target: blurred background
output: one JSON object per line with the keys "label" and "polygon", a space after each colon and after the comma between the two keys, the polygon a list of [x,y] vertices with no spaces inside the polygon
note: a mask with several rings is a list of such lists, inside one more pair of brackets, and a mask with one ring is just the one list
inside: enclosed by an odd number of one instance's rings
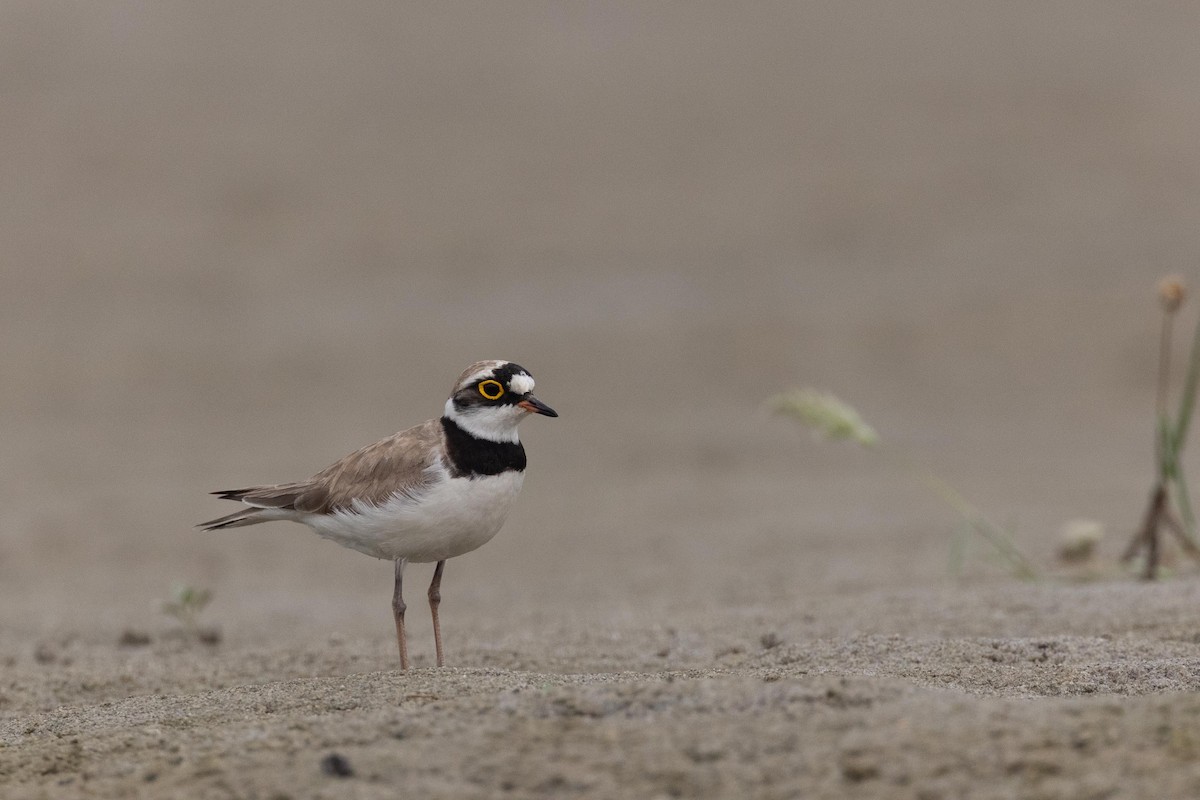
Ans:
{"label": "blurred background", "polygon": [[[391,568],[286,524],[202,535],[191,526],[229,510],[206,491],[306,477],[349,450],[437,414],[458,372],[477,358],[510,358],[529,368],[560,417],[522,426],[531,464],[523,495],[504,532],[483,549],[449,563],[443,588],[448,636],[473,627],[481,647],[545,626],[665,624],[686,614],[755,613],[787,618],[813,597],[898,590],[950,581],[945,556],[957,519],[907,476],[855,449],[824,444],[763,410],[766,396],[797,384],[829,389],[857,407],[885,438],[947,476],[1037,559],[1050,559],[1058,526],[1076,516],[1105,522],[1113,555],[1137,521],[1151,484],[1157,277],[1170,271],[1194,276],[1200,245],[1199,7],[1188,2],[945,3],[889,3],[5,3],[0,9],[0,338],[0,624],[10,632],[115,637],[124,627],[160,625],[158,602],[177,581],[210,588],[227,641],[306,640],[336,631],[376,638],[389,655]],[[428,569],[415,569],[411,592],[420,607]]]}

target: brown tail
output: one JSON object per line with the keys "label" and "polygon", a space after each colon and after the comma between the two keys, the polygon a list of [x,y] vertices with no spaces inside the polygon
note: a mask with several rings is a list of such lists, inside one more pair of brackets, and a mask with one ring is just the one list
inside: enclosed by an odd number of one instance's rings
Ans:
{"label": "brown tail", "polygon": [[208,531],[218,530],[227,528],[242,527],[270,521],[270,518],[261,515],[262,509],[254,508],[245,508],[231,514],[200,523],[196,527]]}
{"label": "brown tail", "polygon": [[201,523],[196,526],[206,531],[248,526],[283,518],[288,516],[270,512],[291,509],[297,495],[295,488],[299,484],[285,484],[280,486],[266,487],[255,487],[233,490],[223,490],[211,493],[223,499],[244,503],[248,506],[230,514]]}

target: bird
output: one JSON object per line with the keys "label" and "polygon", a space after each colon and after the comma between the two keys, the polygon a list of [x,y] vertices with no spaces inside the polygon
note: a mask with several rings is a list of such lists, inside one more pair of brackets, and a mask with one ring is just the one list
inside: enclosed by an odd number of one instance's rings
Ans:
{"label": "bird", "polygon": [[221,499],[239,502],[243,508],[195,526],[205,531],[215,531],[280,520],[300,522],[324,538],[367,555],[394,562],[393,616],[402,671],[409,668],[402,583],[406,564],[437,562],[427,596],[432,615],[437,667],[445,666],[439,617],[440,587],[446,560],[480,548],[500,531],[522,486],[527,460],[517,427],[529,415],[557,417],[557,412],[534,396],[535,381],[528,370],[508,360],[484,360],[470,365],[457,379],[440,416],[356,450],[304,481],[211,492]]}

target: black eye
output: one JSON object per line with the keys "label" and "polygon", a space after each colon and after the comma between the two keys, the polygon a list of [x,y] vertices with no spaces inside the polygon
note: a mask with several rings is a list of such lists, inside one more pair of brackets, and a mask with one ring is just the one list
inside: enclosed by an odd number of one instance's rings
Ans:
{"label": "black eye", "polygon": [[502,384],[495,380],[488,379],[479,383],[477,387],[480,393],[485,399],[492,400],[498,400],[504,393],[504,388]]}

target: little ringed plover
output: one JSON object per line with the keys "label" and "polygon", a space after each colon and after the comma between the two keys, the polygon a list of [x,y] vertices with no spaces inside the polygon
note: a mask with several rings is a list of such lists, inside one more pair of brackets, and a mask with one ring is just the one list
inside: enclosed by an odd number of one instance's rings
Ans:
{"label": "little ringed plover", "polygon": [[393,560],[395,581],[392,605],[402,670],[409,666],[404,624],[403,573],[407,562],[437,562],[428,597],[432,615],[437,667],[444,664],[439,618],[440,584],[446,560],[476,549],[490,540],[502,526],[523,483],[526,455],[516,427],[530,413],[556,418],[559,414],[533,396],[534,379],[526,369],[510,361],[490,360],[473,364],[460,375],[439,419],[430,420],[355,451],[305,481],[214,492],[220,498],[239,502],[244,506],[233,513],[196,526],[209,531],[286,519],[305,524],[320,536],[376,558]]}

